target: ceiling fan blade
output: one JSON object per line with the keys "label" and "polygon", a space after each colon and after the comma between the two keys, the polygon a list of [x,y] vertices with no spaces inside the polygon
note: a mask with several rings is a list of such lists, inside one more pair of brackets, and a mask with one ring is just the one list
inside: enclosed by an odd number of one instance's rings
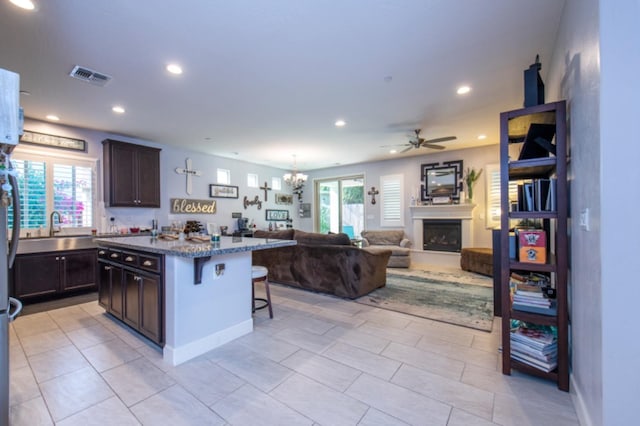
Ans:
{"label": "ceiling fan blade", "polygon": [[404,153],[412,149],[413,147],[414,146],[410,146],[404,149],[405,150],[400,151],[400,153]]}
{"label": "ceiling fan blade", "polygon": [[444,137],[426,140],[423,140],[423,143],[435,143],[448,141],[457,139],[457,137],[455,136],[447,136],[449,137]]}
{"label": "ceiling fan blade", "polygon": [[422,147],[429,148],[437,150],[444,150],[445,148],[444,146],[436,145],[429,143],[424,143],[420,146]]}

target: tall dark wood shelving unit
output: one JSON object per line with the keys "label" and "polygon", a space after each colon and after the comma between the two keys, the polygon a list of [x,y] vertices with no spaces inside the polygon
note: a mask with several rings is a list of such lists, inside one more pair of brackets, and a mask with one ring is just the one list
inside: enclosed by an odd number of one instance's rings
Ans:
{"label": "tall dark wood shelving unit", "polygon": [[[568,200],[567,177],[566,120],[566,101],[560,101],[501,113],[500,118],[501,139],[500,144],[501,172],[501,208],[503,213],[501,217],[500,243],[501,247],[500,262],[502,329],[502,373],[509,375],[513,369],[555,381],[559,389],[569,391],[569,358],[567,280],[568,274],[568,236],[567,232]],[[511,358],[511,348],[510,335],[512,319],[524,321],[540,325],[557,326],[558,364],[555,370],[547,372]],[[512,309],[509,284],[511,271],[547,273],[554,277],[557,301],[557,315],[551,316],[525,312]],[[509,258],[509,232],[514,220],[535,219],[541,220],[548,233],[547,242],[547,262],[543,264],[520,262]],[[556,209],[552,211],[510,211],[511,204],[509,198],[509,181],[528,179],[551,178],[556,178]],[[525,134],[531,123],[555,124],[555,155],[551,153],[534,158],[518,159],[509,157],[510,144],[523,141],[522,128]]]}

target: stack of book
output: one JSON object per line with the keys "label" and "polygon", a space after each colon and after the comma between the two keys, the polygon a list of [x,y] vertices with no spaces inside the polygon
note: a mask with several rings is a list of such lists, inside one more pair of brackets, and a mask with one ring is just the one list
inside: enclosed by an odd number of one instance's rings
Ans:
{"label": "stack of book", "polygon": [[555,300],[550,299],[546,297],[542,287],[535,285],[516,283],[512,302],[512,308],[517,310],[551,316],[556,315],[557,312]]}
{"label": "stack of book", "polygon": [[511,351],[511,358],[547,372],[553,371],[557,366],[557,341],[552,331],[548,330],[529,328],[521,325],[511,331],[510,337]]}

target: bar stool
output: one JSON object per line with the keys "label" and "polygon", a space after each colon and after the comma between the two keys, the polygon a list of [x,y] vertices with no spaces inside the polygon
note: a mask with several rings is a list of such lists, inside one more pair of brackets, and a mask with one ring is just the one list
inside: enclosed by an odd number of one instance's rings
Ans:
{"label": "bar stool", "polygon": [[[268,277],[268,270],[265,266],[252,265],[252,312],[263,308],[268,307],[269,313],[270,318],[273,318],[272,303],[271,305],[270,291]],[[262,298],[255,298],[255,283],[260,281],[264,282],[266,293],[266,299]],[[256,301],[263,302],[263,304],[259,306],[256,306]]]}

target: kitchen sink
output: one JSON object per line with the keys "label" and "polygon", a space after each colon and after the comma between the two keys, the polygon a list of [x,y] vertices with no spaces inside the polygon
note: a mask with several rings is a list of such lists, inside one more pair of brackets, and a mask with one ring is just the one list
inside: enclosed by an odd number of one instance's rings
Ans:
{"label": "kitchen sink", "polygon": [[97,244],[93,241],[94,237],[90,235],[81,235],[77,236],[46,237],[38,238],[32,238],[20,239],[17,254],[41,253],[46,252],[87,249],[96,248]]}

